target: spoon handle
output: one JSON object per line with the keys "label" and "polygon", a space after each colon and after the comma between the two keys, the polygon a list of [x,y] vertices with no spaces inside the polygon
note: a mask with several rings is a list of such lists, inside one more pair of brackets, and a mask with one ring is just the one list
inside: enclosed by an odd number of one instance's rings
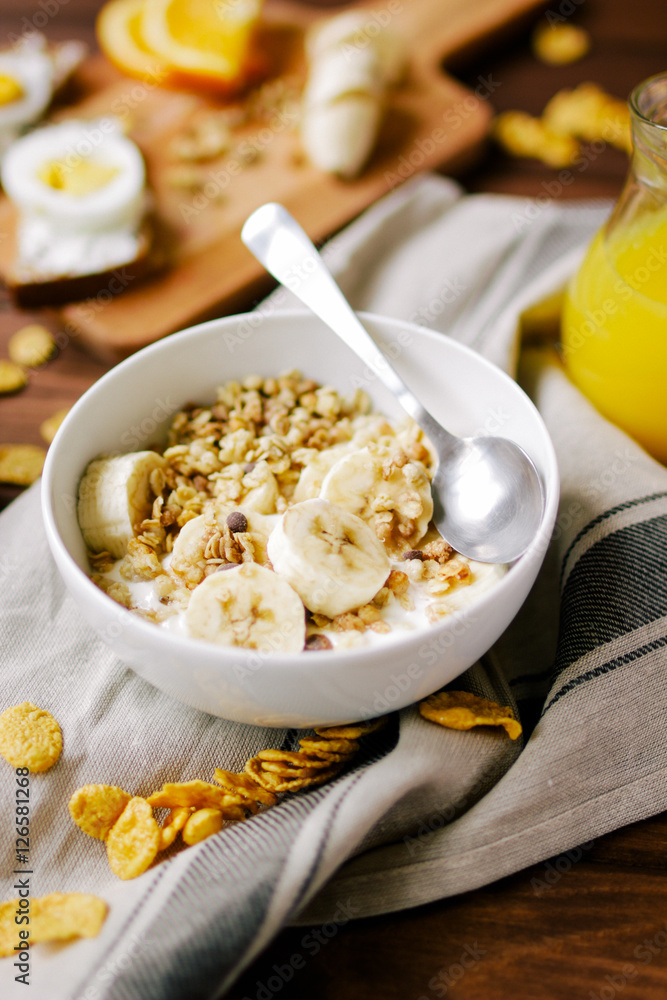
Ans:
{"label": "spoon handle", "polygon": [[443,428],[422,405],[403,381],[357,317],[308,236],[285,208],[278,203],[267,203],[255,211],[246,221],[241,232],[241,239],[270,274],[290,290],[323,321],[360,357],[375,376],[380,379],[395,396],[403,408],[415,421],[441,453],[457,444],[457,439]]}

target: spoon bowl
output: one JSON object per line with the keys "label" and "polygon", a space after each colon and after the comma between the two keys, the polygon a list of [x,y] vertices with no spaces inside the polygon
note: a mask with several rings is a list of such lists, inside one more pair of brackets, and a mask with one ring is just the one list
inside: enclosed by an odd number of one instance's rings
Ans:
{"label": "spoon bowl", "polygon": [[445,540],[466,557],[483,562],[512,563],[527,550],[542,521],[545,499],[539,475],[532,461],[521,447],[508,439],[494,436],[459,438],[443,428],[423,406],[388,361],[350,306],[308,236],[282,205],[269,202],[256,210],[243,225],[241,238],[254,255],[277,280],[288,288],[344,341],[388,388],[431,441],[438,459],[432,486],[434,505],[433,521]]}

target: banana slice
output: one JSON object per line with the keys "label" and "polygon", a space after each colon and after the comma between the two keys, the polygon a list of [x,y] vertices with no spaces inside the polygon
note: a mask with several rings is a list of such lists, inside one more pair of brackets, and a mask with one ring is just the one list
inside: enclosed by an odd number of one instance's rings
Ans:
{"label": "banana slice", "polygon": [[97,459],[89,464],[79,486],[77,513],[80,528],[87,546],[94,552],[108,551],[116,560],[126,555],[128,543],[134,536],[136,526],[151,514],[154,495],[150,486],[151,474],[158,469],[162,469],[168,464],[161,455],[152,451],[143,451],[128,454]]}
{"label": "banana slice", "polygon": [[305,500],[319,497],[322,484],[327,473],[336,462],[345,455],[349,454],[354,448],[351,442],[345,442],[325,449],[312,457],[304,467],[301,472],[293,494],[293,502],[299,503]]}
{"label": "banana slice", "polygon": [[256,462],[255,467],[243,477],[243,486],[249,489],[243,498],[244,507],[265,515],[269,515],[276,512],[276,504],[279,497],[279,491],[278,482],[265,461]]}
{"label": "banana slice", "polygon": [[353,432],[351,440],[328,447],[316,453],[302,470],[293,495],[293,501],[298,502],[319,497],[323,481],[327,473],[339,459],[372,443],[389,448],[396,440],[394,429],[388,423],[385,417],[373,414],[357,417],[353,423]]}
{"label": "banana slice", "polygon": [[178,582],[193,590],[205,577],[205,553],[206,543],[213,530],[208,518],[204,513],[187,522],[180,530],[173,544],[172,555],[169,564],[169,572],[177,577]]}
{"label": "banana slice", "polygon": [[284,577],[299,595],[308,609],[332,618],[369,602],[384,584],[391,570],[390,562],[381,542],[361,519],[336,505],[320,499],[310,499],[290,507],[269,538],[268,553],[276,573]]}
{"label": "banana slice", "polygon": [[340,459],[325,476],[320,493],[321,498],[335,504],[356,515],[369,524],[391,552],[396,553],[415,547],[425,533],[433,513],[433,504],[430,481],[426,469],[420,462],[410,461],[403,451],[392,452],[363,448]]}
{"label": "banana slice", "polygon": [[207,578],[194,590],[185,614],[186,627],[190,636],[218,644],[255,649],[265,652],[291,653],[303,651],[305,640],[305,615],[302,601],[286,580],[279,577],[272,571],[255,563],[245,563],[231,569],[215,573]]}

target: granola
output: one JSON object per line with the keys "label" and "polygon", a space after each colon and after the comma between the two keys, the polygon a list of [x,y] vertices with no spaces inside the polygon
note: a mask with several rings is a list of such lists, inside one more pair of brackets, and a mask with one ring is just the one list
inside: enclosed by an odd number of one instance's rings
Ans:
{"label": "granola", "polygon": [[[209,619],[223,613],[251,625],[226,629],[226,642],[258,648],[270,640],[255,622],[271,616],[282,635],[271,638],[270,648],[281,650],[345,648],[399,630],[437,621],[452,610],[452,597],[474,584],[483,590],[503,571],[470,562],[452,549],[429,523],[433,511],[430,482],[436,464],[431,444],[410,418],[395,424],[373,411],[367,394],[358,389],[350,399],[294,370],[275,377],[250,376],[222,384],[210,406],[188,403],[171,419],[163,452],[136,452],[131,467],[142,487],[136,486],[121,559],[109,553],[118,549],[116,536],[107,544],[98,524],[90,534],[91,579],[115,600],[151,621],[203,639],[224,628]],[[363,549],[365,585],[359,588],[347,565],[339,565],[344,587],[339,579],[327,588],[326,572],[307,579],[310,566],[293,568],[296,543],[304,543],[306,508],[326,537],[340,532],[334,547],[354,542],[355,559]],[[294,589],[303,603],[293,602],[291,623],[277,602],[276,576]],[[242,574],[247,593],[240,593],[236,573],[243,565],[260,569]],[[324,531],[322,517],[333,518]],[[79,520],[85,533],[80,499]]]}

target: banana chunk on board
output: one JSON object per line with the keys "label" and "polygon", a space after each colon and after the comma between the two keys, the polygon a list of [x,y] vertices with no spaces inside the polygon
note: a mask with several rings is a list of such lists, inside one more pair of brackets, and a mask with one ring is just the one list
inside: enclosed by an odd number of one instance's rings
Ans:
{"label": "banana chunk on board", "polygon": [[268,553],[275,572],[292,586],[308,609],[332,618],[369,602],[383,586],[391,570],[391,564],[382,544],[368,525],[357,516],[325,500],[311,499],[294,505],[286,511],[280,523],[271,533],[268,543]]}
{"label": "banana chunk on board", "polygon": [[360,173],[373,150],[385,111],[388,88],[399,81],[405,66],[405,56],[401,38],[387,26],[377,22],[377,13],[347,12],[317,27],[307,39],[306,49],[310,65],[309,75],[304,93],[301,135],[303,147],[311,162],[322,170],[350,179]]}

